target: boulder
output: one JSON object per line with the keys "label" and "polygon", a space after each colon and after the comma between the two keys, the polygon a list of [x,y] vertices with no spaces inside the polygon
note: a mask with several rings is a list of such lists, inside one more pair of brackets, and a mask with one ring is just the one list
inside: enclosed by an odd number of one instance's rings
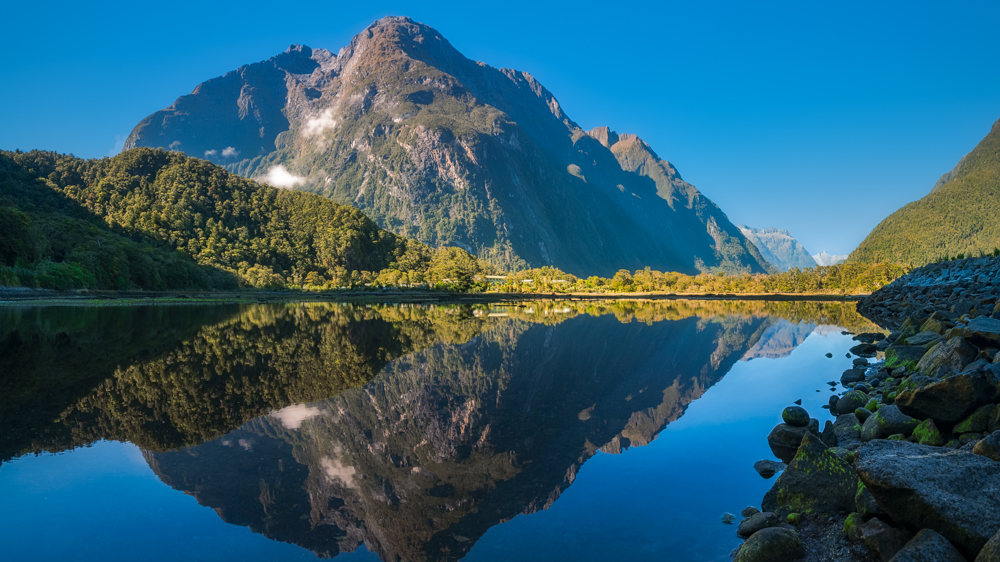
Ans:
{"label": "boulder", "polygon": [[1000,562],[1000,529],[987,543],[979,553],[974,562]]}
{"label": "boulder", "polygon": [[930,529],[921,529],[889,562],[966,562],[966,560],[950,542],[941,535]]}
{"label": "boulder", "polygon": [[861,425],[857,417],[853,414],[845,414],[837,417],[833,425],[833,430],[837,440],[838,446],[849,450],[854,449],[861,445],[860,433]]}
{"label": "boulder", "polygon": [[873,496],[862,483],[859,482],[859,486],[855,495],[855,500],[856,512],[862,516],[865,520],[878,516],[888,520],[888,516],[885,512],[877,503]]}
{"label": "boulder", "polygon": [[796,512],[805,513],[852,512],[855,508],[855,497],[858,481],[853,468],[812,434],[808,434],[803,438],[796,455],[763,498],[761,510],[781,513]]}
{"label": "boulder", "polygon": [[975,410],[972,414],[962,421],[955,425],[953,430],[955,434],[972,432],[981,433],[987,431],[990,420],[996,407],[994,404],[988,404]]}
{"label": "boulder", "polygon": [[865,369],[852,368],[844,371],[840,380],[843,385],[860,382],[865,380]]}
{"label": "boulder", "polygon": [[791,406],[785,408],[782,412],[782,419],[787,424],[794,427],[801,427],[808,426],[810,422],[810,418],[806,410],[800,406]]}
{"label": "boulder", "polygon": [[767,438],[768,444],[776,457],[786,463],[790,462],[795,456],[803,437],[810,432],[807,427],[795,427],[782,423],[774,427]]}
{"label": "boulder", "polygon": [[969,339],[973,344],[981,347],[986,346],[991,346],[996,347],[1000,340],[1000,320],[985,316],[977,316],[964,325],[959,325],[955,327],[953,334]]}
{"label": "boulder", "polygon": [[936,379],[921,375],[912,375],[897,390],[897,395],[894,402],[904,414],[923,419],[932,418],[940,422],[958,422],[977,408],[993,402],[997,392],[997,377],[991,370],[953,375],[943,379]]}
{"label": "boulder", "polygon": [[941,316],[938,314],[934,314],[922,323],[917,330],[918,333],[929,332],[940,334],[944,332],[945,328],[944,324],[941,321]]}
{"label": "boulder", "polygon": [[857,538],[877,560],[888,561],[907,544],[913,535],[903,529],[893,527],[877,518],[873,518],[857,528]]}
{"label": "boulder", "polygon": [[927,419],[920,423],[914,430],[912,435],[916,438],[918,444],[938,447],[944,445],[945,441],[940,431],[937,427],[933,419]]}
{"label": "boulder", "polygon": [[874,357],[878,351],[876,345],[869,343],[862,343],[850,348],[849,352],[855,355],[862,357]]}
{"label": "boulder", "polygon": [[929,528],[941,534],[950,541],[967,557],[973,557],[981,549],[1000,526],[1000,464],[981,456],[961,451],[932,447],[901,441],[876,440],[861,446],[855,466],[857,474],[879,504],[894,521],[912,528]]}
{"label": "boulder", "polygon": [[775,514],[771,512],[759,512],[748,517],[739,524],[737,531],[737,535],[741,538],[748,538],[760,530],[767,528],[780,526],[782,522],[780,518]]}
{"label": "boulder", "polygon": [[851,390],[846,393],[838,400],[837,407],[838,414],[852,414],[857,408],[864,407],[867,403],[869,399],[865,393],[857,390]]}
{"label": "boulder", "polygon": [[779,472],[783,471],[786,467],[786,463],[770,460],[761,460],[756,462],[755,462],[753,466],[760,476],[765,479],[769,479]]}
{"label": "boulder", "polygon": [[749,507],[744,508],[740,513],[742,517],[747,518],[755,514],[760,513],[758,509],[752,506],[747,506]]}
{"label": "boulder", "polygon": [[901,347],[918,347],[922,348],[921,354],[927,351],[926,346],[929,344],[937,343],[944,338],[940,333],[932,331],[925,331],[914,335],[906,339],[906,346],[898,346]]}
{"label": "boulder", "polygon": [[738,550],[734,562],[792,562],[805,556],[806,552],[802,541],[794,530],[782,527],[769,527],[761,530],[751,536]]}
{"label": "boulder", "polygon": [[880,408],[865,421],[861,429],[861,441],[866,442],[875,439],[879,439],[899,434],[905,438],[911,435],[920,422],[913,418],[902,413],[896,405],[888,405]]}
{"label": "boulder", "polygon": [[953,337],[947,341],[936,344],[927,351],[917,364],[916,370],[930,377],[940,377],[951,372],[959,372],[976,358],[978,350],[961,337]]}
{"label": "boulder", "polygon": [[990,434],[983,439],[977,442],[973,448],[972,452],[977,455],[983,456],[994,461],[1000,462],[1000,430]]}
{"label": "boulder", "polygon": [[[903,367],[910,369],[914,369],[924,355],[928,350],[925,346],[919,345],[893,345],[888,348],[885,353],[885,364],[887,369],[895,369]],[[939,340],[942,337],[935,335]]]}

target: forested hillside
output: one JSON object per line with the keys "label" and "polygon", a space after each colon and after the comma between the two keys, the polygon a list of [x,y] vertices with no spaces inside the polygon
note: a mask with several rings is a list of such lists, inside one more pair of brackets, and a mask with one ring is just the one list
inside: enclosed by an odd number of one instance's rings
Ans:
{"label": "forested hillside", "polygon": [[950,172],[944,175],[929,195],[903,207],[882,221],[850,256],[849,262],[869,262],[888,261],[901,262],[920,266],[947,256],[989,254],[1000,245],[1000,121],[996,121],[988,135]]}
{"label": "forested hillside", "polygon": [[0,152],[0,284],[57,288],[144,289],[335,286],[355,285],[375,279],[379,274],[405,284],[448,279],[466,284],[484,265],[457,248],[434,249],[380,229],[359,210],[311,194],[281,190],[241,178],[209,162],[159,150],[134,149],[109,159],[87,160],[43,151]]}

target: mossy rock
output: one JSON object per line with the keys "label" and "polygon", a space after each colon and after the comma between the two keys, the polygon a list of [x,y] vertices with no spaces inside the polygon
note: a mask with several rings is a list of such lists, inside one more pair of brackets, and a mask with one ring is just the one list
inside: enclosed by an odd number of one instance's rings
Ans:
{"label": "mossy rock", "polygon": [[773,486],[765,495],[762,502],[762,510],[780,513],[796,512],[805,514],[839,512],[850,512],[855,510],[855,496],[858,480],[853,468],[833,451],[823,444],[819,437],[808,433],[803,439],[798,451],[786,470],[778,477]]}
{"label": "mossy rock", "polygon": [[913,434],[919,444],[933,446],[940,446],[944,445],[945,441],[941,433],[933,419],[927,419],[922,422],[914,429]]}
{"label": "mossy rock", "polygon": [[862,515],[856,512],[853,512],[846,517],[843,528],[844,533],[850,540],[854,541],[858,540],[857,535],[857,529],[864,523],[864,519]]}
{"label": "mossy rock", "polygon": [[757,532],[748,539],[740,548],[733,562],[791,562],[803,558],[806,553],[804,545],[796,532],[792,529],[781,527],[771,527]]}
{"label": "mossy rock", "polygon": [[996,408],[995,404],[988,404],[977,409],[968,417],[956,425],[953,431],[958,434],[965,433],[981,433],[987,431],[990,420]]}

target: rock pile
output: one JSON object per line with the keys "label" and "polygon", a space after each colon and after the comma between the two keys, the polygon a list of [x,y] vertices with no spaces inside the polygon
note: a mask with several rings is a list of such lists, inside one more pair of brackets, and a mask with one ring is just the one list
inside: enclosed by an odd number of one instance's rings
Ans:
{"label": "rock pile", "polygon": [[767,438],[773,454],[787,464],[761,502],[762,516],[755,508],[739,527],[747,541],[736,553],[736,560],[777,560],[754,557],[773,548],[781,560],[817,559],[897,561],[936,560],[1000,562],[1000,337],[1000,258],[980,258],[932,265],[911,272],[858,305],[861,312],[895,330],[889,334],[860,334],[851,353],[877,357],[874,364],[860,358],[842,375],[843,394],[832,396],[828,407],[835,418],[820,431],[819,422],[799,406],[790,406]]}

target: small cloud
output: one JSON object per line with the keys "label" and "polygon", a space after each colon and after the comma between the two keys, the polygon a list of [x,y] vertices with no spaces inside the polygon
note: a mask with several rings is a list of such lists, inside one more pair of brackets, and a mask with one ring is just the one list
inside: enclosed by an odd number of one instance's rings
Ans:
{"label": "small cloud", "polygon": [[212,149],[204,152],[204,156],[207,158],[211,156],[215,156],[219,153],[216,149]]}
{"label": "small cloud", "polygon": [[222,154],[223,158],[235,157],[239,155],[239,151],[238,151],[233,147],[230,146],[223,149]]}
{"label": "small cloud", "polygon": [[337,123],[333,118],[333,108],[327,108],[319,116],[307,120],[305,125],[304,136],[312,136],[321,134],[326,129],[336,127]]}
{"label": "small cloud", "polygon": [[306,182],[306,178],[292,174],[282,165],[277,165],[270,168],[266,175],[261,178],[262,181],[275,187],[284,188],[291,188],[292,186]]}
{"label": "small cloud", "polygon": [[176,140],[169,144],[168,148],[171,150],[176,150],[180,147],[181,143],[179,140]]}
{"label": "small cloud", "polygon": [[125,142],[129,135],[115,135],[115,143],[113,147],[108,151],[107,156],[114,156],[118,154],[123,150]]}

